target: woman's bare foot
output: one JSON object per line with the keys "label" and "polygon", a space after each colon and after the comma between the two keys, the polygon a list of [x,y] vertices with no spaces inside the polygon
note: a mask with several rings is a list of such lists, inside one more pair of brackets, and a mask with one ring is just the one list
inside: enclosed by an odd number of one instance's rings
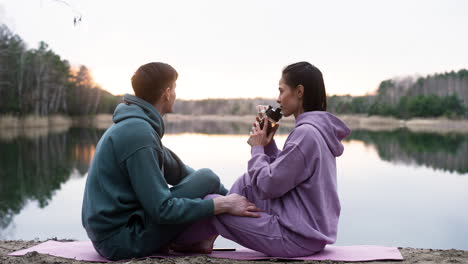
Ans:
{"label": "woman's bare foot", "polygon": [[202,241],[189,245],[179,245],[173,244],[171,245],[171,249],[178,252],[188,253],[192,253],[211,254],[213,250],[213,248],[214,242],[217,236],[218,235],[216,235],[212,237]]}

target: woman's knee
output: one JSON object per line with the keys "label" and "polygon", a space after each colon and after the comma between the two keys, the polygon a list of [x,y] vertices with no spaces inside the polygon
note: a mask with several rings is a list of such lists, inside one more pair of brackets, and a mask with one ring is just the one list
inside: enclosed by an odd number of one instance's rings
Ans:
{"label": "woman's knee", "polygon": [[283,240],[284,257],[300,257],[309,256],[317,253],[321,251],[325,248],[326,244],[326,243],[318,241],[311,241],[310,243],[304,244],[301,243],[297,241],[292,241],[295,239],[291,238],[284,237]]}
{"label": "woman's knee", "polygon": [[236,193],[240,195],[244,195],[245,197],[245,188],[249,186],[250,183],[248,181],[248,175],[249,174],[245,173],[236,180],[230,189],[229,193]]}

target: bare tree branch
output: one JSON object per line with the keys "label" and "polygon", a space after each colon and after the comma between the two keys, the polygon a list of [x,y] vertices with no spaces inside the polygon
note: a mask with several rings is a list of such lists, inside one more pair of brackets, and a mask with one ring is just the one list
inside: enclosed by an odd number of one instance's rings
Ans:
{"label": "bare tree branch", "polygon": [[74,16],[73,20],[74,26],[75,26],[82,21],[82,16],[81,12],[74,7],[68,2],[64,0],[50,0],[64,5],[65,5],[70,8],[75,15]]}

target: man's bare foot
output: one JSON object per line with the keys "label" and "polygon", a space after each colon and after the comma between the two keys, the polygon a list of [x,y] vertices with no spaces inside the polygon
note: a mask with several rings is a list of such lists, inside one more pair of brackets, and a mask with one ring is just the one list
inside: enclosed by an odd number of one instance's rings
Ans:
{"label": "man's bare foot", "polygon": [[213,248],[214,242],[217,236],[217,235],[202,241],[189,245],[179,245],[173,244],[171,245],[171,249],[178,252],[188,253],[192,253],[211,254],[213,250]]}

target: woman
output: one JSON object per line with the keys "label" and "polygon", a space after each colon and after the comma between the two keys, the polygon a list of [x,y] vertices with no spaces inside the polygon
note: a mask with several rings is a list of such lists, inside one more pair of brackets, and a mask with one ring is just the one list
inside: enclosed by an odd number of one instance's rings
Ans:
{"label": "woman", "polygon": [[[326,93],[321,71],[307,62],[299,62],[286,67],[279,82],[279,96],[277,100],[281,107],[284,116],[294,116],[296,123],[295,127],[288,137],[282,151],[278,149],[273,138],[277,128],[267,135],[265,125],[261,130],[257,121],[254,125],[248,143],[251,147],[252,156],[248,163],[248,171],[235,182],[229,193],[236,193],[244,196],[262,210],[260,218],[250,218],[225,215],[218,215],[211,220],[215,229],[205,236],[212,238],[197,245],[205,245],[205,252],[209,252],[211,244],[206,241],[213,241],[217,233],[244,246],[271,256],[284,257],[294,257],[310,255],[322,250],[326,244],[335,243],[340,212],[340,204],[337,192],[336,167],[335,158],[343,154],[343,146],[340,141],[350,134],[350,129],[339,119],[326,111]],[[200,223],[194,226],[197,230],[210,225]],[[181,238],[190,236],[186,234]],[[211,195],[206,198],[216,197]],[[184,242],[180,238],[178,242]]]}

